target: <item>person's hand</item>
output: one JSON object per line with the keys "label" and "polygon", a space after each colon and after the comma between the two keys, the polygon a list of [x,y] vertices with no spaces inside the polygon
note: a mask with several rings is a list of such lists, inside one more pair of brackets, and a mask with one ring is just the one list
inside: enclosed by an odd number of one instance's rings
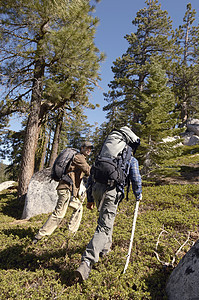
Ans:
{"label": "person's hand", "polygon": [[138,201],[142,200],[142,193],[139,197],[140,198],[135,199]]}
{"label": "person's hand", "polygon": [[95,205],[94,202],[87,202],[87,206],[86,207],[91,210],[93,210]]}

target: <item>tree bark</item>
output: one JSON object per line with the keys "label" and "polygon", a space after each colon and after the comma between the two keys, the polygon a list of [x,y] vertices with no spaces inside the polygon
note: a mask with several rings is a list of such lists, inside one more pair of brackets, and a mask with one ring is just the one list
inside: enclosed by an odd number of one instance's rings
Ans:
{"label": "tree bark", "polygon": [[39,171],[43,170],[43,169],[45,165],[45,159],[47,147],[48,141],[48,137],[46,137],[45,140],[45,142],[42,153],[41,161],[39,169]]}
{"label": "tree bark", "polygon": [[60,136],[64,113],[62,109],[59,109],[56,125],[54,136],[52,147],[51,153],[50,157],[49,166],[52,167],[55,160],[58,154],[59,138]]}
{"label": "tree bark", "polygon": [[34,172],[35,153],[37,145],[39,129],[39,119],[41,104],[41,98],[43,86],[43,81],[42,83],[44,72],[44,62],[43,58],[40,58],[36,61],[35,66],[34,79],[33,84],[30,111],[26,128],[22,158],[21,166],[21,170],[19,178],[18,195],[19,199],[23,199],[27,193],[28,185],[32,176]]}
{"label": "tree bark", "polygon": [[45,164],[45,160],[47,148],[49,137],[50,136],[46,134],[45,129],[46,129],[44,126],[43,141],[42,154],[40,160],[39,167],[39,171],[43,170]]}

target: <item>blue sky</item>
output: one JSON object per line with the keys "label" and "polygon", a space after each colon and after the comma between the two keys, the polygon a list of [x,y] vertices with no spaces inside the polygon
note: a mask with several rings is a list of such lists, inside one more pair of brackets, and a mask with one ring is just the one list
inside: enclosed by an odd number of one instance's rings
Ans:
{"label": "blue sky", "polygon": [[[108,91],[108,85],[113,78],[113,74],[111,70],[113,63],[117,58],[122,56],[126,51],[128,47],[128,43],[124,38],[125,35],[136,31],[136,28],[132,25],[132,21],[135,17],[138,11],[146,6],[145,1],[143,0],[101,0],[101,2],[96,5],[96,10],[95,14],[100,20],[96,34],[95,42],[98,49],[106,54],[106,60],[101,65],[101,69],[100,71],[102,80],[99,83],[101,89],[97,88],[95,90],[90,96],[90,102],[100,104],[100,108],[93,110],[87,110],[86,113],[88,117],[88,122],[93,125],[97,122],[100,126],[105,120],[106,113],[101,109],[107,104],[104,100],[103,93]],[[192,4],[192,9],[196,9],[196,24],[199,20],[199,0],[192,0],[188,1],[184,0],[160,0],[161,7],[163,10],[167,10],[168,14],[173,22],[173,28],[177,28],[182,22],[188,2]]]}

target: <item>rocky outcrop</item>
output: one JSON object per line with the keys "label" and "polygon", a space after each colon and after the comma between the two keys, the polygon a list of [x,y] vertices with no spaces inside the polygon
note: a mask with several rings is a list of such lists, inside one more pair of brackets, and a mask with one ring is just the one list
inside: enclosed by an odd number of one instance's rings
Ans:
{"label": "rocky outcrop", "polygon": [[198,136],[193,132],[187,132],[182,135],[183,141],[183,145],[191,146],[199,144],[199,136]]}
{"label": "rocky outcrop", "polygon": [[[58,198],[57,191],[58,182],[51,179],[51,168],[47,168],[34,174],[29,184],[28,189],[25,200],[25,203],[22,216],[22,219],[29,219],[34,216],[44,213],[49,213],[53,211],[57,203]],[[82,180],[79,192],[79,197],[82,202],[82,198],[85,194],[86,189],[84,184]]]}
{"label": "rocky outcrop", "polygon": [[0,191],[2,191],[11,187],[15,185],[17,183],[14,181],[7,181],[0,183]]}
{"label": "rocky outcrop", "polygon": [[181,260],[177,266],[173,271],[170,276],[166,287],[166,290],[168,297],[169,300],[199,300],[199,240],[198,240]]}
{"label": "rocky outcrop", "polygon": [[187,128],[185,133],[183,135],[182,133],[183,143],[184,145],[191,146],[199,144],[199,119],[192,119],[187,122]]}
{"label": "rocky outcrop", "polygon": [[192,119],[191,121],[190,119],[187,123],[187,129],[189,132],[193,132],[195,135],[199,136],[199,119]]}
{"label": "rocky outcrop", "polygon": [[176,141],[176,142],[180,139],[182,139],[182,141],[177,143],[176,144],[174,147],[186,145],[187,146],[199,145],[199,119],[193,119],[188,121],[187,126],[185,129],[185,132],[184,132],[178,136],[169,137],[169,136],[163,139],[164,144],[165,143],[172,142]]}
{"label": "rocky outcrop", "polygon": [[28,219],[36,215],[44,213],[48,213],[52,212],[56,205],[57,201],[57,193],[56,188],[58,184],[58,183],[53,180],[52,181],[50,176],[51,172],[51,168],[47,168],[34,174],[29,184],[28,189],[25,200],[25,203],[22,216],[22,219]]}

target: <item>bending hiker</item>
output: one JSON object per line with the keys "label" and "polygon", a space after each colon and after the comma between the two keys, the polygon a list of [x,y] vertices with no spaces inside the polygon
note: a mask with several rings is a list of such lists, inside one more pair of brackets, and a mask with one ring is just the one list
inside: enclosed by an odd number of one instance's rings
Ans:
{"label": "bending hiker", "polygon": [[57,204],[53,212],[43,226],[39,230],[34,239],[33,242],[35,244],[42,238],[45,236],[51,235],[61,222],[65,215],[68,207],[69,206],[75,209],[69,224],[69,230],[73,231],[79,218],[81,218],[82,211],[81,208],[82,208],[80,200],[78,198],[78,194],[80,186],[82,180],[84,175],[89,176],[90,174],[90,167],[86,161],[86,157],[90,156],[93,145],[89,142],[84,142],[81,147],[80,152],[76,153],[73,158],[66,172],[60,181],[57,188],[58,198]]}
{"label": "bending hiker", "polygon": [[98,225],[94,234],[82,256],[82,261],[79,267],[76,271],[76,275],[82,280],[86,280],[89,276],[92,267],[98,260],[109,252],[112,242],[112,235],[114,222],[119,202],[124,198],[124,188],[129,180],[131,181],[134,194],[137,200],[141,200],[142,196],[142,185],[138,162],[136,158],[133,156],[132,151],[135,151],[139,143],[139,138],[126,126],[120,129],[119,131],[115,130],[107,137],[100,153],[91,169],[91,174],[89,178],[89,183],[90,185],[87,192],[87,200],[88,198],[87,208],[93,208],[95,202],[99,211]]}

